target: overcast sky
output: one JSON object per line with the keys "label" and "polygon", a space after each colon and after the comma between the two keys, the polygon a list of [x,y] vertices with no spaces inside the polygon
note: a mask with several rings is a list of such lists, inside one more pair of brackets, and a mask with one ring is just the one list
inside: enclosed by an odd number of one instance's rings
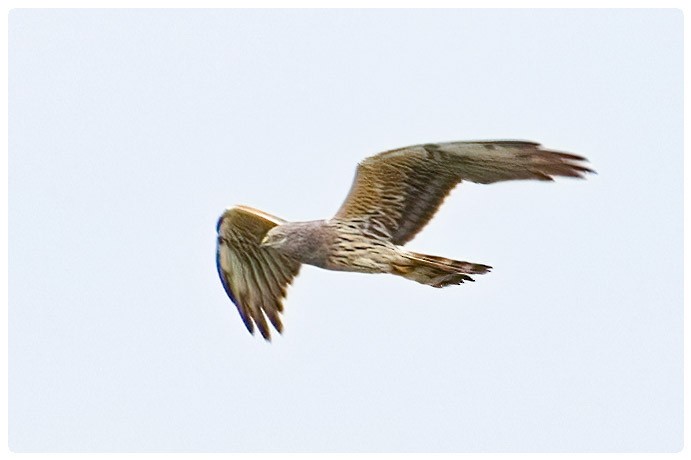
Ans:
{"label": "overcast sky", "polygon": [[[682,13],[675,10],[242,11],[224,10],[13,10],[10,14],[9,157],[9,396],[10,448],[17,451],[673,451],[682,448]],[[346,195],[358,160],[380,151],[419,142],[523,138],[588,157],[599,174],[586,179],[459,186],[427,228],[408,246],[417,251],[494,266],[474,283],[437,290],[398,277],[329,272],[306,266],[290,288],[285,305],[285,332],[269,344],[248,334],[218,279],[214,263],[216,219],[228,205],[246,204],[293,221],[331,217]]]}

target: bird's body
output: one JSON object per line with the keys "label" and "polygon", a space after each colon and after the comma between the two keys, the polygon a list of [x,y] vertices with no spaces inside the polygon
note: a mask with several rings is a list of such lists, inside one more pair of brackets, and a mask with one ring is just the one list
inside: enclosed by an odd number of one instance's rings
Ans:
{"label": "bird's body", "polygon": [[450,191],[462,180],[483,183],[520,179],[553,180],[553,176],[581,177],[591,170],[579,164],[585,158],[575,155],[541,149],[539,144],[519,141],[486,141],[419,145],[385,152],[365,159],[359,166],[350,193],[337,213],[331,219],[303,222],[288,222],[247,206],[236,206],[225,211],[218,223],[217,267],[225,290],[236,305],[247,328],[252,332],[256,323],[265,339],[270,337],[265,315],[279,332],[283,329],[279,316],[286,287],[297,274],[302,263],[329,270],[368,273],[389,273],[435,287],[441,287],[473,280],[469,275],[486,273],[492,267],[407,251],[403,245],[412,239],[432,217]]}
{"label": "bird's body", "polygon": [[304,263],[328,270],[370,273],[387,273],[388,261],[396,256],[396,246],[383,238],[358,232],[358,227],[356,223],[333,219],[329,220],[302,222],[292,222],[279,225],[273,228],[269,233],[287,235],[288,241],[280,247],[280,251]]}

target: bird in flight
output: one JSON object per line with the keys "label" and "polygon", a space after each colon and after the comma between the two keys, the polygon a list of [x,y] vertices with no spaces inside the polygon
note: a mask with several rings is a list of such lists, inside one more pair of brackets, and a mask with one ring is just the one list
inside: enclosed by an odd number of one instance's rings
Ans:
{"label": "bird in flight", "polygon": [[403,247],[427,224],[451,190],[462,181],[486,184],[502,181],[531,179],[551,182],[555,176],[583,178],[586,173],[595,172],[582,164],[587,160],[582,156],[544,149],[537,142],[503,141],[454,142],[411,146],[379,153],[360,162],[351,189],[340,209],[330,219],[304,222],[289,222],[248,206],[235,206],[224,211],[217,224],[217,270],[226,293],[236,306],[247,329],[253,334],[255,325],[266,340],[270,340],[269,321],[279,333],[283,328],[280,316],[287,287],[298,273],[303,263],[330,270],[369,273],[388,273],[438,288],[474,280],[469,276],[483,274],[491,270],[490,266],[417,253]]}

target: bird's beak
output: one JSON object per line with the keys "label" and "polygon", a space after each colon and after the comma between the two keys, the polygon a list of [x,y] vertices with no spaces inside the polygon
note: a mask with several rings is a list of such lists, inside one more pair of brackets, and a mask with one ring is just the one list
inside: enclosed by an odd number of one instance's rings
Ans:
{"label": "bird's beak", "polygon": [[263,239],[261,240],[260,245],[260,246],[264,246],[267,245],[268,239],[268,235],[265,235]]}

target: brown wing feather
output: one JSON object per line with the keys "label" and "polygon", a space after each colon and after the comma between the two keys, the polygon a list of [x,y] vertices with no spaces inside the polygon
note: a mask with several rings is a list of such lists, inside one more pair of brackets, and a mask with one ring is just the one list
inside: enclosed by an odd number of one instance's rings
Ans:
{"label": "brown wing feather", "polygon": [[285,221],[247,206],[238,206],[225,211],[218,222],[217,259],[217,269],[226,293],[236,306],[247,329],[253,334],[255,324],[265,339],[270,340],[270,333],[267,318],[278,332],[282,332],[282,324],[279,313],[283,310],[282,300],[285,296],[287,287],[299,271],[300,263],[272,249],[260,246],[261,240],[270,229]]}
{"label": "brown wing feather", "polygon": [[365,159],[357,168],[355,179],[348,196],[334,218],[361,222],[364,232],[369,232],[374,236],[387,238],[395,244],[402,245],[409,241],[428,223],[450,191],[462,180],[486,184],[494,182],[520,179],[553,180],[553,176],[583,177],[584,173],[592,171],[578,163],[586,160],[581,156],[542,149],[538,143],[519,141],[479,141],[418,145],[384,152]]}

